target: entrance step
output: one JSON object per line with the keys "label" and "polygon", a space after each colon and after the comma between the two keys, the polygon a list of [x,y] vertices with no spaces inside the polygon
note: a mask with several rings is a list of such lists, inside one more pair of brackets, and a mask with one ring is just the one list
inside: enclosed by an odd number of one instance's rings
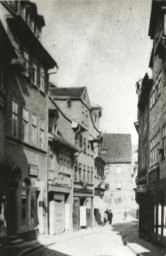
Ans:
{"label": "entrance step", "polygon": [[9,236],[8,240],[8,244],[13,245],[21,244],[23,241],[24,240],[18,237],[20,236],[16,235],[14,236]]}
{"label": "entrance step", "polygon": [[17,245],[23,243],[23,239],[17,238],[19,239],[15,239],[9,242],[11,246],[12,245]]}

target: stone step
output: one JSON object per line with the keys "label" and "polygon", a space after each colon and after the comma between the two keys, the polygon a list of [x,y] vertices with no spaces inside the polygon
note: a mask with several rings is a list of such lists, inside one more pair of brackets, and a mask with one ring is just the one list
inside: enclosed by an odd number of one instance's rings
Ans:
{"label": "stone step", "polygon": [[16,239],[10,240],[9,243],[11,245],[17,245],[23,243],[23,239],[17,238]]}

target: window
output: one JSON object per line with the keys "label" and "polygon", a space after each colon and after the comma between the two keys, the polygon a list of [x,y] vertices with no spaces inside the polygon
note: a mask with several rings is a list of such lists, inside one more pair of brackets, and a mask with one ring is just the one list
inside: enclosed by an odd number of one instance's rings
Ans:
{"label": "window", "polygon": [[166,155],[166,125],[164,125],[163,128],[163,135],[162,133],[163,137],[163,156],[165,159]]}
{"label": "window", "polygon": [[33,84],[37,86],[37,65],[38,64],[34,63],[32,65],[32,72],[31,79],[33,80],[31,80]]}
{"label": "window", "polygon": [[40,89],[43,93],[45,90],[45,71],[43,67],[41,67],[40,70]]}
{"label": "window", "polygon": [[44,141],[45,143],[44,138],[44,121],[42,120],[40,120],[40,148],[44,149]]}
{"label": "window", "polygon": [[160,70],[157,76],[156,77],[156,78],[153,84],[153,90],[150,97],[150,109],[151,109],[160,96],[161,95],[162,87],[162,81],[163,83],[162,76],[162,71]]}
{"label": "window", "polygon": [[34,219],[35,217],[35,198],[33,197],[31,197],[31,218]]}
{"label": "window", "polygon": [[87,147],[87,153],[91,155],[91,146],[90,142],[88,142]]}
{"label": "window", "polygon": [[89,184],[90,182],[90,167],[88,165],[87,170],[87,180]]}
{"label": "window", "polygon": [[80,133],[79,140],[79,146],[82,150],[82,135]]}
{"label": "window", "polygon": [[121,167],[116,167],[116,172],[117,174],[121,174]]}
{"label": "window", "polygon": [[27,199],[27,193],[24,189],[22,192],[22,224],[24,224],[26,219],[26,213]]}
{"label": "window", "polygon": [[37,116],[36,115],[32,115],[32,143],[35,147],[37,144]]}
{"label": "window", "polygon": [[158,163],[159,159],[159,155],[157,149],[160,141],[159,136],[159,131],[150,141],[150,166],[152,166],[157,163]]}
{"label": "window", "polygon": [[75,136],[75,143],[78,147],[79,141],[78,138],[79,140],[78,136],[79,138],[78,133],[76,133]]}
{"label": "window", "polygon": [[77,165],[76,161],[74,164],[74,181],[77,181],[78,179]]}
{"label": "window", "polygon": [[121,190],[121,183],[117,183],[117,187],[116,185],[117,189],[117,190]]}
{"label": "window", "polygon": [[91,183],[93,183],[93,167],[91,167]]}
{"label": "window", "polygon": [[82,181],[82,166],[83,165],[79,164],[79,181]]}
{"label": "window", "polygon": [[67,156],[67,166],[69,170],[71,166],[71,155],[69,153]]}
{"label": "window", "polygon": [[18,137],[18,104],[14,101],[12,101],[12,135],[16,137]]}
{"label": "window", "polygon": [[165,236],[166,238],[166,206],[163,206],[163,236]]}
{"label": "window", "polygon": [[21,200],[21,224],[24,225],[27,223],[28,212],[29,204],[29,191],[30,181],[27,179],[26,178],[22,184]]}
{"label": "window", "polygon": [[83,153],[86,154],[86,138],[83,138]]}
{"label": "window", "polygon": [[29,116],[29,112],[25,109],[23,109],[23,125],[22,130],[23,140],[24,142],[28,142],[28,128]]}
{"label": "window", "polygon": [[32,29],[33,33],[34,31],[35,23],[34,22],[34,18],[32,16],[30,19],[30,25]]}
{"label": "window", "polygon": [[25,61],[25,67],[26,71],[25,69],[25,74],[28,78],[29,74],[29,54],[25,49],[23,52],[23,57]]}
{"label": "window", "polygon": [[86,182],[86,166],[84,164],[83,169],[83,182]]}
{"label": "window", "polygon": [[49,165],[49,170],[52,170],[53,172],[54,168],[54,154],[51,150],[50,148],[50,152]]}
{"label": "window", "polygon": [[63,152],[61,150],[59,153],[59,159],[58,157],[59,163],[61,166],[63,163]]}

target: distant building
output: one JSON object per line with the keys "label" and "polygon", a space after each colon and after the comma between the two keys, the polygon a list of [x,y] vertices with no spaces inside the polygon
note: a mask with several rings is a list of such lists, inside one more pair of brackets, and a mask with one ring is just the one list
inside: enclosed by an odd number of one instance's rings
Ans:
{"label": "distant building", "polygon": [[101,153],[103,158],[107,164],[107,173],[105,181],[105,188],[106,190],[104,196],[105,200],[109,203],[111,208],[115,211],[118,210],[122,210],[122,211],[126,209],[131,208],[134,200],[134,193],[132,183],[132,167],[131,162],[132,164],[131,134],[108,134],[104,133],[103,136],[103,141],[101,145]]}

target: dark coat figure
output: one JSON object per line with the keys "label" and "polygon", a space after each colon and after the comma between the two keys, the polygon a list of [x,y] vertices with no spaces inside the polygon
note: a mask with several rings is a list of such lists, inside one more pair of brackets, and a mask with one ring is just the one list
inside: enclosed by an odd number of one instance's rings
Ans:
{"label": "dark coat figure", "polygon": [[104,224],[106,224],[109,219],[109,211],[108,208],[105,212],[107,216],[108,217],[104,217]]}
{"label": "dark coat figure", "polygon": [[110,224],[112,224],[112,222],[113,214],[111,210],[110,210],[108,214],[108,219]]}
{"label": "dark coat figure", "polygon": [[127,216],[127,212],[125,210],[124,214],[124,218],[125,220]]}

